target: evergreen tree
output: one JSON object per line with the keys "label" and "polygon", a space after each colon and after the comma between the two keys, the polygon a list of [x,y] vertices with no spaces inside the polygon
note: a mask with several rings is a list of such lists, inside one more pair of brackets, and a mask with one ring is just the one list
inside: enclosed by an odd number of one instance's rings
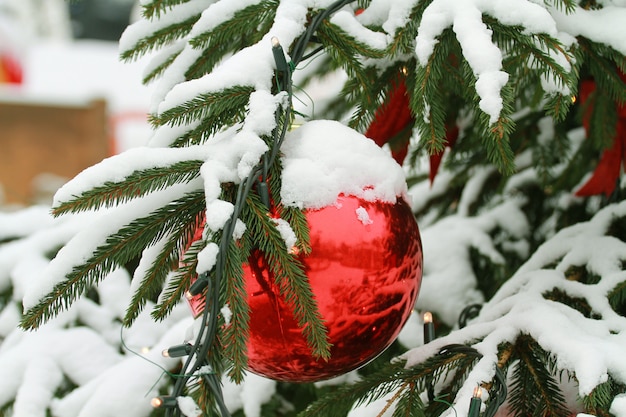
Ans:
{"label": "evergreen tree", "polygon": [[[154,54],[144,80],[156,84],[151,120],[155,133],[149,146],[112,157],[84,172],[56,193],[53,209],[57,222],[42,220],[43,230],[2,235],[3,316],[33,333],[4,330],[0,369],[13,377],[1,377],[0,403],[8,415],[24,415],[30,407],[59,416],[153,415],[201,415],[328,416],[411,416],[460,415],[568,416],[578,412],[598,416],[626,416],[626,274],[626,214],[621,173],[626,135],[626,8],[617,1],[477,1],[145,0],[142,20],[128,27],[120,42],[122,60]],[[313,354],[323,360],[330,354],[323,321],[301,266],[281,237],[280,223],[266,216],[270,204],[295,235],[298,252],[310,251],[303,207],[281,203],[282,145],[292,124],[334,119],[372,138],[404,166],[413,210],[420,226],[424,247],[423,282],[413,315],[399,340],[372,364],[326,384],[296,384],[268,381],[246,372],[249,305],[245,302],[242,264],[260,247],[292,303]],[[178,344],[188,327],[199,337],[186,348],[183,360],[136,353],[141,343],[161,349]],[[188,290],[205,298],[205,312],[191,324],[181,301]],[[90,366],[89,355],[69,352],[70,332],[79,334],[100,359]],[[425,344],[418,334],[423,311],[433,313],[437,338]],[[35,259],[42,265],[54,258],[36,281],[17,267]],[[125,311],[121,311],[111,281],[132,293]],[[162,406],[152,412],[143,393],[161,394]],[[111,336],[122,322],[123,339]],[[31,363],[18,362],[28,350]]]}

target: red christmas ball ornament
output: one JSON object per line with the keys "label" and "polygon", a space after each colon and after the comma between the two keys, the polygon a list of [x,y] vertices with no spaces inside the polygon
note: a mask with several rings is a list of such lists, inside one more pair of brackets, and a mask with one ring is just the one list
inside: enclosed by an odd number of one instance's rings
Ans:
{"label": "red christmas ball ornament", "polygon": [[[363,366],[384,351],[396,338],[409,317],[419,291],[422,277],[422,247],[418,226],[409,205],[401,198],[394,204],[377,201],[372,203],[352,196],[340,195],[334,205],[305,212],[309,227],[312,251],[309,255],[300,255],[331,344],[331,356],[328,361],[314,357],[292,312],[292,307],[281,295],[263,255],[255,251],[244,266],[247,298],[250,308],[250,333],[247,347],[249,369],[257,374],[271,379],[290,382],[313,382],[332,378]],[[194,314],[199,314],[204,307],[203,297],[193,297],[189,301]]]}
{"label": "red christmas ball ornament", "polygon": [[352,196],[340,196],[335,204],[321,209],[305,211],[310,230],[312,252],[301,258],[319,309],[326,326],[331,347],[331,358],[327,361],[313,357],[300,328],[293,316],[291,307],[279,293],[264,258],[257,253],[252,255],[244,269],[248,302],[251,309],[248,348],[249,367],[252,372],[272,379],[293,382],[311,382],[332,378],[362,366],[376,357],[394,341],[410,314],[419,291],[422,273],[422,250],[419,230],[411,209],[403,199],[394,204],[364,201]]}

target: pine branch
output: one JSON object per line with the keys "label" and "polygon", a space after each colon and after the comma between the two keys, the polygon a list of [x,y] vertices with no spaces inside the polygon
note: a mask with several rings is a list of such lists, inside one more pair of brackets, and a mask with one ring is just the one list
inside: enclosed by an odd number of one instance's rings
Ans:
{"label": "pine branch", "polygon": [[281,217],[290,224],[297,238],[297,242],[296,245],[300,254],[307,255],[311,253],[310,236],[309,229],[306,217],[302,211],[302,210],[292,207],[282,209],[281,213]]}
{"label": "pine branch", "polygon": [[598,318],[596,313],[595,316],[591,307],[586,299],[581,297],[574,297],[568,294],[563,290],[559,288],[553,288],[551,291],[547,291],[542,294],[545,299],[550,300],[564,304],[576,310],[586,317],[589,318]]}
{"label": "pine branch", "polygon": [[173,23],[160,29],[156,30],[147,36],[138,40],[132,48],[122,51],[120,55],[121,60],[128,62],[169,44],[188,35],[202,14],[198,13],[180,22]]}
{"label": "pine branch", "polygon": [[[329,56],[333,65],[344,69],[349,77],[348,85],[344,89],[344,93],[337,101],[342,102],[345,98],[349,104],[361,106],[365,103],[365,108],[373,113],[372,106],[377,106],[379,102],[374,94],[370,96],[372,80],[377,80],[374,67],[363,68],[362,61],[364,57],[373,59],[385,57],[385,51],[379,50],[358,40],[338,26],[325,20],[318,28],[317,36],[324,49],[325,53]],[[351,126],[364,126],[359,120],[359,114],[352,115]]]}
{"label": "pine branch", "polygon": [[256,4],[252,4],[235,12],[232,18],[218,25],[209,31],[203,32],[190,39],[189,43],[193,47],[197,49],[206,47],[212,44],[225,43],[231,42],[233,37],[236,38],[242,36],[241,29],[242,26],[249,26],[254,28],[265,27],[271,24],[270,22],[275,18],[276,10],[279,4],[278,0],[264,0]]}
{"label": "pine branch", "polygon": [[134,293],[128,306],[123,321],[124,326],[130,327],[134,321],[143,309],[147,301],[151,300],[160,292],[165,281],[169,273],[177,267],[177,263],[179,258],[179,254],[176,250],[176,243],[172,241],[170,235],[161,242],[157,243],[157,245],[161,244],[162,248],[160,252],[149,269],[141,280],[141,284]]}
{"label": "pine branch", "polygon": [[213,392],[204,378],[198,378],[189,384],[188,393],[202,411],[202,417],[223,417],[219,412],[216,406],[215,398]]}
{"label": "pine branch", "polygon": [[626,57],[611,48],[582,37],[578,39],[578,43],[583,55],[585,64],[588,68],[590,74],[599,87],[604,93],[608,94],[611,99],[619,104],[626,104],[626,84],[620,77],[616,70],[618,67],[622,72],[626,72]]}
{"label": "pine branch", "polygon": [[142,84],[148,84],[153,81],[162,76],[163,74],[170,66],[176,59],[184,49],[183,45],[179,46],[181,47],[169,51],[168,56],[161,60],[160,64],[155,66],[145,73],[142,80]]}
{"label": "pine branch", "polygon": [[615,312],[623,316],[626,316],[626,279],[616,285],[608,294],[608,300],[611,307]]}
{"label": "pine branch", "polygon": [[397,403],[392,417],[425,417],[424,406],[420,396],[421,393],[416,389],[416,383],[409,383],[406,389],[402,393]]}
{"label": "pine branch", "polygon": [[230,126],[242,121],[245,119],[245,108],[234,109],[236,112],[230,118],[227,110],[218,115],[213,115],[213,116],[203,120],[191,129],[177,138],[171,145],[173,147],[184,147],[196,145],[199,145],[207,141],[222,128],[226,126]]}
{"label": "pine branch", "polygon": [[370,81],[365,86],[357,83],[346,84],[347,87],[353,90],[348,93],[348,89],[344,89],[344,94],[349,94],[350,99],[346,106],[356,108],[352,115],[349,125],[355,129],[360,130],[366,130],[375,118],[376,111],[388,101],[388,97],[401,82],[407,78],[405,74],[411,72],[409,65],[412,69],[413,64],[408,64],[404,62],[394,62],[381,73],[375,66],[365,67],[366,75]]}
{"label": "pine branch", "polygon": [[511,409],[516,417],[541,416],[565,417],[569,416],[569,411],[566,407],[564,398],[558,383],[550,371],[549,359],[545,351],[528,335],[523,335],[518,338],[515,347],[514,357],[519,360],[515,366],[512,377],[511,392],[509,397]]}
{"label": "pine branch", "polygon": [[616,105],[626,103],[626,86],[617,73],[616,68],[626,68],[626,58],[612,49],[584,38],[580,38],[578,42],[584,62],[583,66],[595,83],[596,88],[582,108],[583,117],[589,117],[589,127],[588,136],[595,148],[602,151],[612,145],[616,130],[617,118],[617,112]]}
{"label": "pine branch", "polygon": [[[571,67],[576,63],[570,53],[566,52],[563,46],[559,41],[544,33],[539,33],[527,35],[523,33],[523,28],[518,26],[508,26],[485,14],[482,19],[493,31],[493,40],[504,52],[507,57],[503,63],[503,67],[512,77],[510,84],[518,84],[514,90],[517,97],[522,90],[535,89],[538,97],[545,97],[539,77],[543,75],[551,77],[555,84],[566,88],[574,94],[576,81],[575,73],[565,68],[556,61],[552,54],[560,55],[566,59]],[[558,94],[552,94],[548,102],[544,105],[550,115],[557,120],[562,120],[567,114],[572,103],[571,95]]]}
{"label": "pine branch", "polygon": [[232,368],[227,373],[234,382],[239,383],[243,381],[245,371],[247,367],[247,343],[249,335],[249,321],[250,309],[248,304],[243,271],[242,267],[245,257],[235,242],[231,241],[226,258],[224,286],[224,297],[227,305],[232,313],[232,317],[222,330],[222,334],[220,339],[224,348],[224,354],[232,363]]}
{"label": "pine branch", "polygon": [[182,148],[194,145],[202,144],[208,136],[204,134],[202,130],[198,126],[201,124],[199,123],[186,127],[188,128],[184,133],[180,133],[178,137],[171,142],[170,147],[175,148]]}
{"label": "pine branch", "polygon": [[250,236],[254,239],[252,246],[258,248],[266,259],[271,274],[285,301],[292,309],[295,320],[302,329],[303,335],[314,357],[325,359],[330,358],[330,348],[325,327],[307,277],[303,270],[303,265],[295,254],[289,253],[285,243],[272,220],[267,214],[267,209],[255,194],[249,194],[247,203],[242,212],[242,218],[251,230]]}
{"label": "pine branch", "polygon": [[[509,116],[500,116],[497,121],[485,131],[486,134],[484,138],[483,143],[487,149],[487,158],[504,174],[513,174],[515,171],[514,158],[515,156],[509,142],[509,135],[514,129],[514,123]],[[479,116],[483,126],[489,126],[489,116],[481,112]],[[508,95],[505,93],[506,86],[503,90],[503,96]],[[504,110],[502,113],[509,114],[511,113]],[[511,103],[505,99],[504,104]]]}
{"label": "pine branch", "polygon": [[155,18],[153,17],[160,18],[161,13],[165,12],[169,9],[177,5],[189,2],[190,0],[152,0],[154,1],[143,3],[142,6],[142,14],[145,18],[150,19]]}
{"label": "pine branch", "polygon": [[[439,415],[449,408],[450,403],[452,402],[465,382],[469,373],[476,362],[477,357],[469,355],[456,355],[454,360],[446,364],[446,366],[438,369],[433,373],[432,381],[445,381],[445,383],[436,395],[435,400],[429,403],[425,413],[428,415]],[[436,399],[445,399],[448,401],[439,401]]]}
{"label": "pine branch", "polygon": [[567,13],[571,13],[575,11],[578,5],[577,1],[573,0],[562,0],[550,1],[544,0],[545,5],[551,5],[558,9],[564,10]]}
{"label": "pine branch", "polygon": [[[409,372],[404,366],[402,362],[398,361],[390,364],[352,384],[339,386],[328,394],[309,405],[309,407],[302,412],[298,414],[298,417],[314,417],[318,416],[335,417],[345,417],[354,406],[373,402],[401,388],[404,383],[409,380],[407,373]],[[417,389],[421,392],[425,389],[424,385],[418,385]],[[422,372],[422,376],[426,376],[428,372]]]}
{"label": "pine branch", "polygon": [[388,54],[393,57],[397,55],[404,56],[402,55],[414,54],[415,40],[424,10],[428,7],[431,1],[418,1],[411,11],[405,25],[398,28],[394,34],[394,38],[388,47]]}
{"label": "pine branch", "polygon": [[168,125],[174,126],[187,125],[202,119],[201,125],[195,129],[203,138],[214,134],[224,126],[230,126],[244,119],[246,114],[245,108],[249,100],[250,94],[254,91],[254,87],[246,86],[235,86],[219,91],[208,92],[200,94],[195,98],[168,110],[157,116],[152,117],[153,124],[157,126]]}
{"label": "pine branch", "polygon": [[[427,359],[423,362],[407,368],[404,362],[399,360],[391,362],[354,383],[341,386],[311,404],[308,408],[298,415],[298,417],[311,417],[321,415],[331,417],[344,417],[354,407],[371,403],[393,393],[399,398],[404,394],[400,391],[410,388],[418,396],[425,391],[428,383],[435,383],[460,366],[461,376],[469,371],[464,365],[471,366],[478,358],[475,352],[464,349],[452,346],[447,350],[442,350],[442,352]],[[423,411],[423,404],[417,409],[409,410],[403,407],[399,408],[400,415],[408,415],[405,413],[419,413],[413,415],[420,416]],[[414,398],[405,398],[406,403],[416,405],[418,400]],[[431,408],[424,410],[430,415]]]}
{"label": "pine branch", "polygon": [[192,161],[182,161],[166,167],[157,167],[136,171],[121,181],[108,181],[101,186],[95,187],[68,201],[63,202],[52,208],[52,215],[57,216],[65,214],[99,209],[103,207],[113,207],[127,202],[133,199],[140,198],[152,192],[159,191],[178,183],[188,183],[199,176],[199,171],[203,161],[199,160]]}
{"label": "pine branch", "polygon": [[591,95],[587,102],[583,107],[584,112],[591,108],[588,134],[588,138],[597,150],[603,150],[609,148],[613,145],[618,118],[615,103],[607,94],[598,87]]}
{"label": "pine branch", "polygon": [[319,27],[317,33],[319,40],[324,47],[325,52],[330,56],[332,60],[345,70],[349,77],[354,79],[363,86],[367,86],[371,79],[366,76],[361,62],[364,57],[371,58],[382,58],[384,55],[384,51],[378,50],[364,43],[359,41],[338,26],[325,20]]}
{"label": "pine branch", "polygon": [[160,321],[165,319],[182,299],[185,292],[191,284],[192,279],[196,277],[197,257],[193,258],[193,261],[188,260],[187,256],[193,252],[195,256],[197,256],[198,245],[192,245],[185,253],[185,257],[184,262],[180,265],[178,269],[170,278],[160,295],[158,304],[155,305],[151,313],[152,318]]}
{"label": "pine branch", "polygon": [[373,84],[379,85],[374,80],[378,79],[377,73],[370,67],[364,69],[372,87],[369,92],[362,92],[367,86],[363,85],[357,79],[349,78],[344,85],[339,97],[335,101],[331,102],[329,110],[337,109],[327,115],[334,118],[342,119],[345,111],[345,107],[350,108],[354,107],[355,109],[350,115],[350,119],[349,126],[362,131],[366,130],[374,118],[375,111],[381,103],[381,98],[380,93],[376,93],[377,88]]}
{"label": "pine branch", "polygon": [[198,220],[200,211],[203,207],[199,206],[192,210],[187,210],[180,213],[179,224],[178,228],[162,240],[163,243],[159,252],[141,280],[141,284],[134,294],[127,308],[126,314],[123,320],[124,326],[130,326],[142,310],[148,300],[152,299],[160,292],[167,277],[170,272],[177,269],[179,265],[181,256],[181,248],[189,247],[189,241],[199,226]]}
{"label": "pine branch", "polygon": [[430,154],[444,150],[445,127],[444,96],[442,91],[443,73],[442,69],[449,56],[449,44],[455,40],[452,30],[448,29],[443,32],[440,42],[436,44],[427,64],[423,66],[418,65],[415,71],[414,88],[410,98],[410,105],[416,117],[416,124],[420,133],[420,141]]}
{"label": "pine branch", "polygon": [[591,413],[596,416],[601,417],[609,417],[610,415],[609,410],[614,399],[618,392],[616,392],[616,384],[612,377],[609,376],[608,380],[605,382],[597,385],[590,394],[582,398],[584,409],[586,413]]}
{"label": "pine branch", "polygon": [[[185,74],[188,79],[197,78],[209,72],[228,54],[257,43],[271,29],[279,2],[275,0],[266,0],[248,6],[238,11],[228,20],[218,25],[209,31],[201,33],[189,40],[189,44],[196,49],[203,49],[202,56],[189,67]],[[249,29],[242,31],[242,27]]]}
{"label": "pine branch", "polygon": [[125,265],[130,261],[138,257],[145,248],[153,245],[173,230],[185,226],[180,221],[180,213],[188,210],[192,211],[204,206],[204,196],[202,192],[198,192],[187,195],[179,200],[158,209],[147,217],[137,219],[107,238],[104,244],[97,247],[92,256],[82,264],[74,267],[65,280],[59,283],[35,306],[26,312],[20,326],[26,329],[34,329],[44,322],[57,315],[60,310],[69,308],[72,303],[89,288],[95,285],[103,279],[114,270]]}

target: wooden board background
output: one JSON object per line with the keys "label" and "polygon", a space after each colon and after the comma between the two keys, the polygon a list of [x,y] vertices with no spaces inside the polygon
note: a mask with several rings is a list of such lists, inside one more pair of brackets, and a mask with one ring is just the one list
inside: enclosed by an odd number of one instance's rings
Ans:
{"label": "wooden board background", "polygon": [[97,99],[83,105],[50,105],[38,103],[18,102],[0,102],[0,180],[4,193],[4,203],[33,204],[37,199],[37,191],[34,182],[40,174],[51,174],[62,179],[69,180],[84,169],[100,161],[110,155],[110,143],[108,139],[106,105],[104,100]]}

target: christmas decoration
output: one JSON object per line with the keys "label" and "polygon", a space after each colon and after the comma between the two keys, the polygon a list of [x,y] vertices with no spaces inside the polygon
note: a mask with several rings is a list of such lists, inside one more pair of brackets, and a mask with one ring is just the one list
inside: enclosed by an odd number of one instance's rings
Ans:
{"label": "christmas decoration", "polygon": [[314,358],[291,312],[292,308],[279,292],[262,254],[256,251],[250,258],[245,271],[248,300],[251,308],[248,353],[250,370],[273,379],[296,382],[316,381],[333,377],[361,366],[373,359],[394,341],[411,312],[421,284],[422,260],[421,243],[417,224],[408,205],[401,199],[395,204],[363,201],[355,197],[341,196],[334,205],[305,213],[311,230],[312,254],[301,257],[332,345],[330,359],[326,361]]}
{"label": "christmas decoration", "polygon": [[[616,104],[617,110],[617,120],[615,128],[615,133],[611,146],[604,150],[598,163],[592,175],[582,187],[576,191],[576,195],[581,196],[588,196],[602,194],[608,197],[612,194],[615,189],[621,174],[622,165],[626,168],[626,103]],[[586,80],[581,83],[580,94],[581,105],[586,106],[585,113],[583,117],[583,125],[588,135],[590,128],[590,121],[593,110],[594,103],[591,97],[596,91],[596,82],[593,80]],[[619,71],[619,75],[623,82],[626,82],[626,75]]]}
{"label": "christmas decoration", "polygon": [[[392,85],[386,101],[376,110],[373,120],[364,135],[372,139],[380,146],[388,144],[393,158],[402,165],[408,153],[409,141],[412,134],[412,129],[415,121],[410,109],[409,99],[404,78],[401,78]],[[429,156],[430,167],[429,176],[431,185],[436,176],[445,151],[443,150],[432,152]],[[447,147],[452,148],[458,139],[459,131],[457,125],[451,124],[446,127],[446,135],[444,143]],[[403,73],[400,77],[406,77]]]}
{"label": "christmas decoration", "polygon": [[376,111],[372,122],[365,133],[365,136],[371,138],[380,146],[389,144],[393,158],[400,164],[402,164],[408,152],[409,140],[411,136],[414,119],[409,106],[409,99],[404,79],[401,78],[392,85],[387,99]]}

